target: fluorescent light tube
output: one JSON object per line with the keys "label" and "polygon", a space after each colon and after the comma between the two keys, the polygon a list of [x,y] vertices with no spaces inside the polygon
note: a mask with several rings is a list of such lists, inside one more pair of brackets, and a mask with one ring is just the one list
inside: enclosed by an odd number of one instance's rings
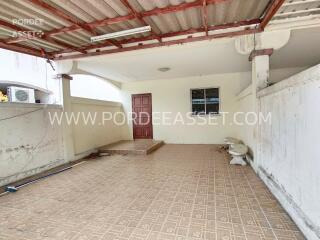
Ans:
{"label": "fluorescent light tube", "polygon": [[151,31],[151,26],[146,26],[142,27],[126,30],[116,32],[112,33],[104,34],[105,35],[95,36],[90,38],[92,43],[93,42],[100,41],[114,38],[126,36],[140,33],[149,32]]}

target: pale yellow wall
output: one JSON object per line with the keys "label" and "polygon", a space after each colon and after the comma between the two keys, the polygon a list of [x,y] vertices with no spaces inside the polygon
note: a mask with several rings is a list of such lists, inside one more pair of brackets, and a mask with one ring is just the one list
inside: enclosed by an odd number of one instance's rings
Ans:
{"label": "pale yellow wall", "polygon": [[104,101],[90,99],[71,97],[72,105],[72,110],[76,115],[78,112],[86,114],[90,112],[92,114],[96,113],[96,119],[95,124],[88,123],[87,126],[81,117],[78,124],[73,124],[73,139],[75,154],[76,155],[82,154],[88,151],[91,151],[105,145],[116,142],[121,140],[122,134],[122,127],[117,125],[112,121],[103,121],[103,113],[106,112],[114,113],[118,112],[122,112],[122,108],[120,103]]}
{"label": "pale yellow wall", "polygon": [[[152,93],[152,106],[154,112],[171,112],[175,113],[180,112],[184,114],[191,111],[190,96],[190,89],[197,88],[220,87],[221,107],[221,111],[226,112],[235,112],[237,105],[237,101],[236,97],[240,90],[250,83],[251,79],[250,73],[232,73],[230,74],[224,74],[203,76],[184,78],[137,82],[131,83],[124,83],[122,87],[122,98],[124,109],[126,113],[131,112],[131,94],[146,93]],[[222,126],[222,116],[218,116],[218,126],[207,125],[201,126],[193,126],[178,124],[173,126],[159,125],[153,125],[154,139],[163,140],[168,143],[182,143],[209,144],[207,143],[217,144],[223,142],[224,137],[234,135],[236,131],[235,126],[229,124]],[[126,129],[124,129],[123,136],[126,139],[132,139],[132,126],[130,122]],[[202,121],[194,116],[197,122]]]}

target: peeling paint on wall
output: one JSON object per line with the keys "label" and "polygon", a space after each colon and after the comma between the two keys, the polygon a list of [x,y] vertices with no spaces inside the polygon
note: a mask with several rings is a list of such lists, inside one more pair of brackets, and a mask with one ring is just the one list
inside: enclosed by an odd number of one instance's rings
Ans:
{"label": "peeling paint on wall", "polygon": [[[49,116],[48,112],[53,111],[63,111],[59,108],[51,107],[49,106],[35,112],[0,122],[0,130],[1,134],[0,143],[0,186],[16,181],[41,172],[62,164],[64,163],[63,148],[63,140],[62,129],[60,126],[50,125]],[[23,104],[20,106],[9,107],[7,106],[0,106],[0,116],[3,117],[12,116],[27,112],[32,109]]]}
{"label": "peeling paint on wall", "polygon": [[[309,218],[301,209],[295,202],[292,196],[288,193],[284,187],[284,186],[280,185],[272,174],[268,173],[267,172],[267,171],[260,166],[259,169],[259,174],[262,179],[268,179],[265,182],[268,187],[270,187],[271,192],[275,194],[275,190],[281,192],[281,196],[282,195],[286,198],[286,202],[291,205],[292,208],[298,213],[300,218],[304,223],[311,231],[315,233],[315,234],[320,240],[320,226],[319,226],[312,222]],[[287,208],[280,200],[280,202],[285,209],[287,209]],[[261,174],[262,172],[263,176]]]}
{"label": "peeling paint on wall", "polygon": [[264,123],[258,126],[259,132],[257,143],[259,147],[257,151],[257,164],[261,177],[269,187],[272,193],[276,195],[283,207],[289,212],[291,216],[308,239],[320,239],[320,177],[319,172],[320,166],[318,140],[320,135],[320,112],[317,105],[320,101],[320,64],[314,67],[289,78],[259,92],[259,103],[261,114],[272,113],[272,125]]}

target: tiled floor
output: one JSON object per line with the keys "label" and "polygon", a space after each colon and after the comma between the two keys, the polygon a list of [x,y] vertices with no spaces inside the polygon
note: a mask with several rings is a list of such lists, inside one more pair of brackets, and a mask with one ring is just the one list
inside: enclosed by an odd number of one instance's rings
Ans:
{"label": "tiled floor", "polygon": [[243,240],[276,239],[281,240],[304,239],[295,225],[262,183],[256,176],[250,167],[229,166],[226,153],[219,152],[217,145],[166,145],[148,156],[124,156],[116,155],[85,163],[70,170],[43,180],[21,189],[16,193],[0,197],[0,240],[39,240],[107,240],[116,239],[120,240],[163,239],[218,239],[225,240],[232,239]]}
{"label": "tiled floor", "polygon": [[102,152],[106,152],[114,154],[114,153],[123,154],[129,154],[146,155],[159,148],[163,145],[163,141],[159,141],[150,139],[140,139],[136,140],[126,140],[120,141],[116,143],[102,147],[99,150]]}

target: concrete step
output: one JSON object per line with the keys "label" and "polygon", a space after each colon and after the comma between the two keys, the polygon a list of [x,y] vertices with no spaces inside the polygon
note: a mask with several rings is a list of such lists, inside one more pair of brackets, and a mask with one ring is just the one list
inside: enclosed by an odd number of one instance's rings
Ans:
{"label": "concrete step", "polygon": [[99,151],[103,153],[118,154],[126,154],[141,155],[145,155],[149,154],[162,146],[164,143],[163,141],[159,141],[148,139],[142,139],[140,140],[124,140],[108,145],[104,146],[99,149]]}

